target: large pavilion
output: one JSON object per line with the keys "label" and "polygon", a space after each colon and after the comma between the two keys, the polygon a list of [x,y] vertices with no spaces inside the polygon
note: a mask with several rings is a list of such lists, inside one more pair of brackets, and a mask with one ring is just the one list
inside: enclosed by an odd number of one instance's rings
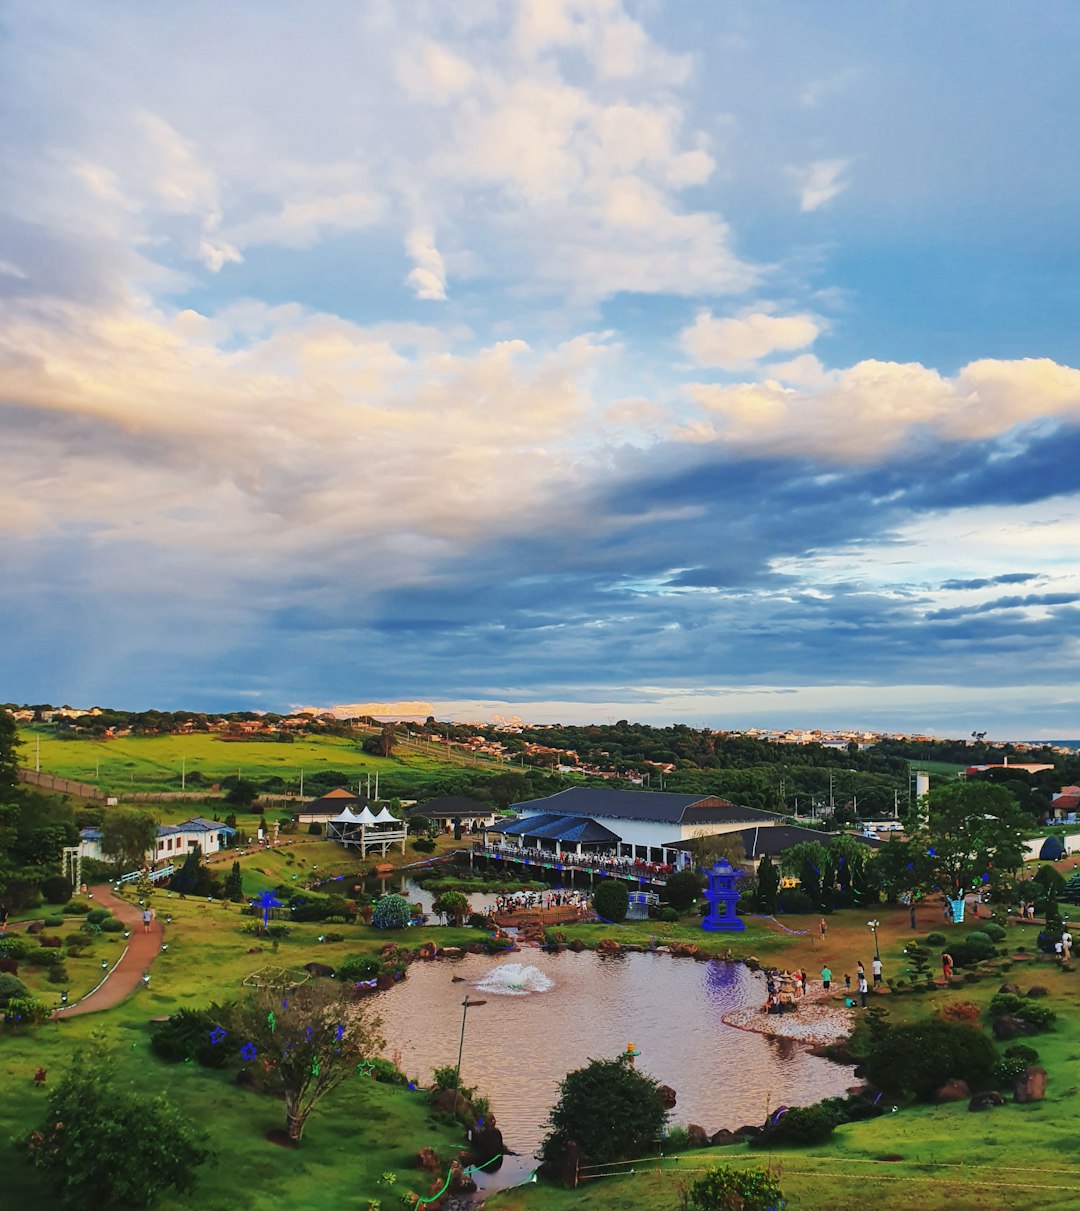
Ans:
{"label": "large pavilion", "polygon": [[326,840],[338,841],[346,847],[357,849],[362,858],[375,849],[384,857],[390,845],[399,844],[404,854],[407,829],[405,822],[395,817],[384,807],[377,813],[373,813],[366,805],[357,815],[347,806],[336,816],[326,821]]}

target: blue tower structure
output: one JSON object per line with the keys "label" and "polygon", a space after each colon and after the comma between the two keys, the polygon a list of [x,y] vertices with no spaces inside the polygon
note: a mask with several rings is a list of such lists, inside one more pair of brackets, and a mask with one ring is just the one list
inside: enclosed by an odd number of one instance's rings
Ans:
{"label": "blue tower structure", "polygon": [[708,886],[704,893],[711,909],[701,924],[706,931],[743,931],[746,925],[736,914],[736,905],[740,894],[735,884],[737,879],[743,877],[743,872],[731,866],[726,859],[721,858],[710,868],[704,872],[708,879]]}

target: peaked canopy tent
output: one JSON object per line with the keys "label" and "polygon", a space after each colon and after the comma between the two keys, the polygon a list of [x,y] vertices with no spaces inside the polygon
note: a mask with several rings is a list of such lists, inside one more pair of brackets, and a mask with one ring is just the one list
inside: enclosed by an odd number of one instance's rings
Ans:
{"label": "peaked canopy tent", "polygon": [[550,852],[568,852],[580,854],[591,852],[612,852],[620,839],[618,835],[589,817],[542,814],[514,820],[499,821],[484,831],[498,834],[520,845]]}
{"label": "peaked canopy tent", "polygon": [[375,849],[384,857],[389,846],[398,842],[403,854],[405,849],[406,829],[404,821],[397,819],[384,807],[376,816],[366,805],[357,815],[347,806],[336,816],[327,821],[326,834],[328,840],[336,840],[348,848],[356,848],[362,857]]}

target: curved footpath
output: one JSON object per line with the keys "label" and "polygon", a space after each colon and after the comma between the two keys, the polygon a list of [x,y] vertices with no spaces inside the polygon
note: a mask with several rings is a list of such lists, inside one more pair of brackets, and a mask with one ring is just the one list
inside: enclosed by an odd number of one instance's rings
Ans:
{"label": "curved footpath", "polygon": [[77,1003],[56,1011],[51,1015],[55,1019],[64,1019],[110,1009],[127,999],[142,983],[143,974],[149,969],[160,951],[164,931],[161,921],[156,917],[151,921],[149,933],[143,931],[142,910],[115,894],[108,884],[91,887],[94,905],[108,909],[131,930],[130,939],[118,962],[111,968],[99,985]]}

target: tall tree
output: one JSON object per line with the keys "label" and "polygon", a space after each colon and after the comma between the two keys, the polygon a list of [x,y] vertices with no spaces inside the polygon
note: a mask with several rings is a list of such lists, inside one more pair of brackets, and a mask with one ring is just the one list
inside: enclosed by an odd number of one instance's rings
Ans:
{"label": "tall tree", "polygon": [[341,985],[321,981],[292,987],[281,985],[260,988],[238,1014],[236,1029],[244,1041],[238,1053],[242,1061],[259,1065],[259,1071],[284,1098],[288,1139],[300,1142],[308,1117],[319,1102],[376,1055],[384,1043],[380,1035],[381,1020],[366,1011],[367,1001],[355,1002]]}
{"label": "tall tree", "polygon": [[772,915],[776,909],[776,902],[780,879],[780,873],[768,854],[764,854],[758,868],[757,876],[758,884],[758,905],[761,912],[767,915]]}
{"label": "tall tree", "polygon": [[108,859],[127,870],[135,870],[146,864],[148,855],[152,855],[156,847],[158,823],[152,815],[146,812],[127,810],[120,810],[108,813],[102,824],[102,851]]}

